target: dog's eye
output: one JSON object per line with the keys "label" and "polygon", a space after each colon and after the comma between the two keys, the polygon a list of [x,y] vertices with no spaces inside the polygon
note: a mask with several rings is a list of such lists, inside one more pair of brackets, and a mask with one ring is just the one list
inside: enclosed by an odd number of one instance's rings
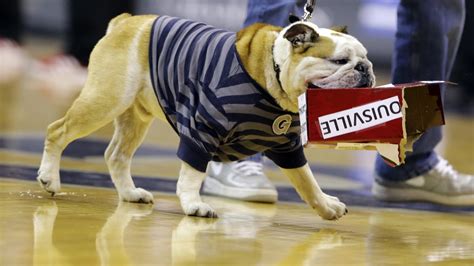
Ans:
{"label": "dog's eye", "polygon": [[348,63],[350,61],[347,59],[340,59],[336,60],[332,60],[330,61],[338,65],[344,65]]}

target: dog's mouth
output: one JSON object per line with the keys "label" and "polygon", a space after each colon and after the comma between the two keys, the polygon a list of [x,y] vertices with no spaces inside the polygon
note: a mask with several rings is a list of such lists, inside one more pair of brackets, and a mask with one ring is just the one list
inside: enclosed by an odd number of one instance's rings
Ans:
{"label": "dog's mouth", "polygon": [[310,81],[307,85],[307,88],[310,89],[320,89],[322,88],[316,85],[311,82]]}
{"label": "dog's mouth", "polygon": [[[349,87],[345,87],[348,88],[370,88],[371,86],[371,84],[367,82],[368,83],[362,83],[355,85],[357,86]],[[322,87],[318,86],[311,82],[310,82],[307,84],[307,88],[310,89],[324,89],[324,87]]]}

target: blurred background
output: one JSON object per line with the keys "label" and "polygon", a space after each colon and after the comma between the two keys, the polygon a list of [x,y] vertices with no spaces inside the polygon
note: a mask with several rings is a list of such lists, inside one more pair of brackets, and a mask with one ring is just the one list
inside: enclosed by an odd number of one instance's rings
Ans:
{"label": "blurred background", "polygon": [[[336,1],[326,0],[320,0],[312,20],[322,27],[328,27],[336,25],[348,25],[350,33],[360,39],[368,49],[370,58],[381,68],[386,68],[390,66],[390,62],[396,24],[396,14],[397,0],[340,0]],[[238,31],[242,26],[246,15],[247,1],[237,0],[164,0],[157,1],[153,0],[133,1],[133,9],[135,14],[148,14],[152,13],[183,17],[208,23],[212,25],[234,31]],[[68,0],[23,0],[21,16],[24,26],[25,33],[31,35],[54,38],[65,39],[69,29]]]}
{"label": "blurred background", "polygon": [[[374,63],[379,85],[390,82],[390,67],[396,24],[396,11],[398,0],[319,0],[313,19],[320,27],[328,27],[336,25],[348,25],[350,33],[358,38],[366,46],[369,53],[369,57]],[[23,45],[27,45],[33,54],[43,57],[56,53],[68,45],[66,41],[71,32],[71,12],[75,7],[67,0],[22,0],[21,4],[20,19],[22,26]],[[127,9],[132,10],[136,14],[146,14],[150,13],[163,14],[188,18],[231,30],[238,31],[241,27],[246,15],[247,1],[237,0],[135,0],[131,0]],[[448,91],[446,104],[448,110],[463,114],[474,114],[474,92],[464,85]],[[455,82],[464,79],[469,85],[473,83],[474,76],[473,71],[466,71],[467,66],[472,70],[472,62],[459,62],[462,66],[455,68],[451,80]],[[90,21],[99,21],[101,18],[94,18],[95,9],[99,8],[106,9],[103,3],[100,7],[90,6],[91,14],[82,14],[83,18],[89,16]],[[471,23],[470,15],[471,5],[468,0],[468,15],[467,24]],[[471,47],[469,39],[464,46]],[[462,54],[458,57],[467,57]],[[467,26],[467,31],[472,29]],[[78,59],[84,64],[84,60]],[[466,36],[470,35],[466,32]]]}
{"label": "blurred background", "polygon": [[[336,25],[348,25],[350,33],[360,39],[368,49],[370,57],[381,67],[389,67],[396,25],[396,14],[397,0],[319,0],[313,19],[320,27],[328,27]],[[241,28],[246,15],[247,2],[240,0],[140,0],[133,3],[134,14],[147,14],[151,13],[172,15],[205,22],[215,26],[237,31]],[[67,10],[68,0],[23,0],[22,15],[26,32],[53,37],[65,37],[68,30],[68,17]]]}

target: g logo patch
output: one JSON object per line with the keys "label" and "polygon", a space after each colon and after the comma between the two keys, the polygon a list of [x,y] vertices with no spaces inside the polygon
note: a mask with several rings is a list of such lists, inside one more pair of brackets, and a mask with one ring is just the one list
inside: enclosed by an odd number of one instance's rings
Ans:
{"label": "g logo patch", "polygon": [[274,121],[274,122],[272,126],[273,132],[277,135],[281,135],[286,134],[291,125],[292,119],[291,115],[287,114],[277,117]]}

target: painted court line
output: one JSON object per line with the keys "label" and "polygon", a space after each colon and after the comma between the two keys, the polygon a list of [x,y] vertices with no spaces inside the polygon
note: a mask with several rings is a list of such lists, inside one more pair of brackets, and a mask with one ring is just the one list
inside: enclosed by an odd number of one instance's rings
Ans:
{"label": "painted court line", "polygon": [[[375,207],[382,208],[397,208],[455,213],[456,212],[474,212],[474,207],[451,207],[427,203],[418,202],[404,203],[391,203],[378,201],[373,198],[368,190],[353,191],[325,189],[325,192],[331,195],[336,196],[346,203],[351,206]],[[63,170],[61,172],[61,183],[68,184],[112,188],[113,184],[108,174]],[[136,185],[152,191],[171,193],[175,194],[176,185],[176,181],[158,177],[154,178],[135,176],[134,179]],[[0,178],[10,178],[31,181],[35,181],[37,174],[37,168],[9,165],[4,165],[0,164]],[[301,202],[300,198],[292,187],[285,187],[281,186],[277,188],[280,201],[293,202]]]}

